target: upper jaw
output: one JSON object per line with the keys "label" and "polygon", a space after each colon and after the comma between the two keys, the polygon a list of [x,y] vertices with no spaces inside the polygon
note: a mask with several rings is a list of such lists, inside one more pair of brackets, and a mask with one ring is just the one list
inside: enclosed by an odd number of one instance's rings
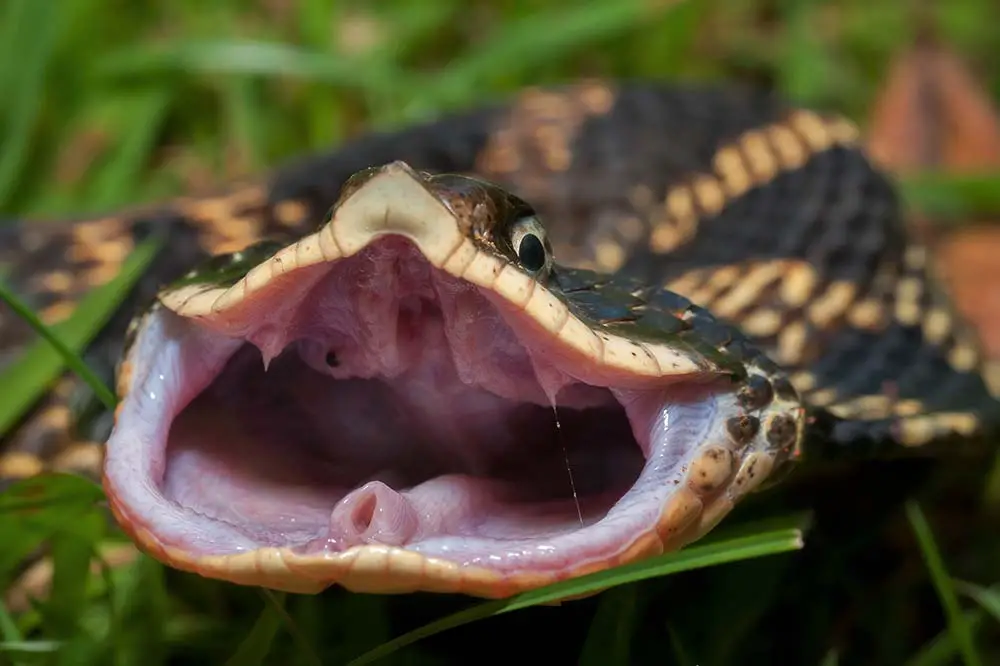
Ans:
{"label": "upper jaw", "polygon": [[[125,361],[119,387],[123,401],[108,449],[104,480],[113,511],[125,529],[145,548],[170,565],[218,578],[296,591],[315,591],[336,582],[360,592],[459,591],[481,596],[501,596],[577,574],[677,548],[703,534],[786,459],[802,424],[793,400],[776,395],[749,411],[729,376],[711,360],[686,348],[642,343],[591,327],[559,297],[508,260],[474,241],[466,199],[450,199],[404,165],[396,164],[373,171],[347,188],[330,221],[316,233],[278,251],[233,285],[210,289],[197,285],[166,292],[140,329]],[[185,510],[164,496],[161,484],[166,466],[166,438],[171,422],[223,369],[245,340],[255,341],[266,362],[278,357],[289,341],[265,334],[269,324],[294,318],[297,305],[337,267],[386,245],[386,237],[402,238],[445,283],[475,288],[532,354],[539,386],[559,379],[543,368],[585,384],[611,388],[648,460],[641,476],[614,508],[578,530],[519,544],[517,558],[495,558],[486,546],[463,550],[431,536],[397,543],[375,540],[344,548],[262,545],[240,529]],[[259,313],[261,301],[272,304],[263,318]],[[378,485],[366,489],[376,495],[387,491]],[[791,426],[794,436],[777,436]]]}

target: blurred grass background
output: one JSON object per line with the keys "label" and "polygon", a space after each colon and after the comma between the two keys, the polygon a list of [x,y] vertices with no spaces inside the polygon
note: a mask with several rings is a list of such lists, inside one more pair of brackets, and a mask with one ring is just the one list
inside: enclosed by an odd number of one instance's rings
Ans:
{"label": "blurred grass background", "polygon": [[[333,0],[58,0],[1,0],[0,5],[0,213],[4,218],[77,215],[203,189],[268,167],[300,152],[324,149],[364,129],[391,127],[499,97],[526,85],[560,82],[584,76],[686,80],[743,80],[768,85],[805,104],[837,109],[863,125],[893,57],[911,46],[922,24],[933,23],[939,36],[976,69],[993,100],[1000,96],[1000,10],[994,0],[912,3],[901,0],[810,1],[516,0],[337,2]],[[932,526],[947,533],[942,546],[951,573],[979,583],[958,582],[961,601],[947,617],[899,504],[878,511],[863,495],[871,487],[889,493],[886,470],[877,466],[853,478],[856,510],[802,554],[783,555],[617,588],[597,598],[558,608],[535,608],[496,617],[431,638],[385,659],[384,664],[490,663],[542,657],[550,664],[666,664],[849,663],[894,664],[999,663],[1000,598],[988,586],[999,580],[1000,544],[985,508],[948,497]],[[471,604],[468,600],[436,597],[377,598],[332,591],[318,597],[288,597],[285,617],[256,592],[171,572],[146,559],[114,570],[91,569],[91,557],[109,535],[92,488],[64,479],[45,491],[63,498],[57,511],[19,511],[15,499],[0,500],[0,580],[7,581],[21,552],[54,533],[54,594],[49,602],[21,615],[0,611],[0,663],[102,664],[341,663],[395,636]],[[961,615],[977,645],[961,652]],[[978,480],[959,484],[975,498]]]}

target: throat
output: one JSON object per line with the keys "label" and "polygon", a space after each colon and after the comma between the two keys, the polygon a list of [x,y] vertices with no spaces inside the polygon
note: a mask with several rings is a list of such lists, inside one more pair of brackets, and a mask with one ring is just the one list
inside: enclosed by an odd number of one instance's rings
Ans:
{"label": "throat", "polygon": [[247,344],[232,356],[220,376],[173,420],[167,444],[164,495],[185,508],[248,531],[247,537],[273,545],[299,544],[306,548],[343,549],[362,542],[401,545],[429,538],[523,538],[568,531],[599,520],[636,481],[645,461],[624,411],[609,390],[574,384],[560,402],[537,401],[538,387],[521,400],[464,382],[450,354],[425,348],[419,359],[410,359],[406,369],[390,377],[335,377],[342,369],[320,372],[307,361],[309,345],[292,345],[265,368],[259,350]]}

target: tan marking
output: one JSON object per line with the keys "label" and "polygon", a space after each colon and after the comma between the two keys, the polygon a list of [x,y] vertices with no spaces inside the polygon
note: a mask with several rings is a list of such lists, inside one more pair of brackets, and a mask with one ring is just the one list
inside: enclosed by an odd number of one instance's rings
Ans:
{"label": "tan marking", "polygon": [[876,331],[881,329],[884,325],[884,317],[885,307],[881,302],[873,298],[869,298],[858,302],[847,312],[847,319],[851,326],[861,330]]}
{"label": "tan marking", "polygon": [[740,327],[748,334],[755,337],[761,338],[773,336],[778,332],[782,325],[783,319],[781,315],[778,311],[771,309],[759,309],[752,312],[740,321]]}
{"label": "tan marking", "polygon": [[904,254],[904,264],[910,269],[916,272],[925,270],[927,261],[927,251],[925,247],[915,244],[909,244],[906,248]]}
{"label": "tan marking", "polygon": [[676,220],[693,219],[697,218],[697,212],[695,208],[694,194],[689,186],[680,186],[671,189],[667,194],[665,200],[665,205],[668,215]]}
{"label": "tan marking", "polygon": [[53,431],[60,431],[68,428],[71,421],[71,412],[68,406],[62,403],[57,403],[49,406],[37,416],[37,422],[41,424],[46,428]]}
{"label": "tan marking", "polygon": [[260,208],[266,205],[267,199],[267,193],[259,186],[255,185],[239,188],[223,196],[204,198],[183,198],[177,201],[177,208],[180,213],[198,224],[212,226],[222,220],[226,220],[237,215],[239,210],[254,208]]}
{"label": "tan marking", "polygon": [[595,251],[595,255],[598,266],[603,270],[609,272],[617,271],[621,266],[625,259],[625,253],[620,245],[610,240],[603,240],[598,242]]}
{"label": "tan marking", "polygon": [[895,317],[903,324],[909,326],[917,324],[920,320],[922,312],[920,301],[923,291],[923,286],[919,278],[907,277],[902,279],[897,283],[896,292]]}
{"label": "tan marking", "polygon": [[39,318],[47,325],[52,325],[60,322],[68,318],[75,309],[76,303],[68,300],[60,301],[48,306],[38,314]]}
{"label": "tan marking", "polygon": [[244,216],[240,217],[233,217],[219,218],[212,223],[205,225],[200,236],[205,249],[212,254],[226,254],[241,250],[259,240],[263,230],[261,221],[258,217]]}
{"label": "tan marking", "polygon": [[925,315],[922,328],[925,336],[931,345],[941,345],[952,331],[953,323],[953,319],[951,313],[945,308],[938,307],[931,310]]}
{"label": "tan marking", "polygon": [[809,392],[808,397],[809,402],[820,407],[825,407],[831,405],[837,400],[838,394],[836,389],[831,387],[832,388],[825,388]]}
{"label": "tan marking", "polygon": [[808,316],[810,320],[816,327],[821,329],[825,328],[847,312],[856,298],[857,288],[855,284],[845,281],[837,281],[832,284],[809,305]]}
{"label": "tan marking", "polygon": [[750,265],[733,289],[713,302],[712,308],[715,314],[724,318],[733,319],[742,311],[756,303],[766,288],[780,279],[787,265],[783,260]]}
{"label": "tan marking", "polygon": [[979,420],[975,415],[967,412],[940,412],[933,414],[909,418],[901,421],[899,425],[901,442],[907,446],[920,446],[925,444],[945,433],[954,433],[965,436],[974,435],[979,426]]}
{"label": "tan marking", "polygon": [[0,456],[0,479],[24,479],[41,474],[44,470],[44,465],[38,457],[25,452],[15,451],[11,451]]}
{"label": "tan marking", "polygon": [[43,290],[50,293],[61,293],[70,290],[74,283],[72,275],[66,271],[54,271],[49,273],[44,274],[39,278],[38,283]]}
{"label": "tan marking", "polygon": [[787,125],[778,125],[772,127],[769,131],[770,140],[777,154],[782,167],[787,170],[793,170],[802,166],[806,162],[810,155],[808,148],[798,136]]}
{"label": "tan marking", "polygon": [[718,295],[738,281],[742,274],[742,267],[737,265],[727,265],[710,272],[707,281],[695,292],[689,295],[690,300],[703,307],[708,307]]}
{"label": "tan marking", "polygon": [[715,215],[723,209],[727,198],[725,193],[716,178],[709,176],[700,176],[693,182],[692,187],[700,208],[703,213],[710,216]]}
{"label": "tan marking", "polygon": [[835,143],[835,138],[830,131],[830,125],[814,112],[807,110],[797,110],[791,116],[788,122],[802,137],[810,148],[815,152],[823,151]]}
{"label": "tan marking", "polygon": [[799,320],[788,324],[779,334],[777,354],[779,358],[779,363],[786,365],[799,365],[803,363],[805,350],[808,343],[808,333],[806,325]]}
{"label": "tan marking", "polygon": [[695,269],[686,272],[677,277],[670,280],[664,284],[664,288],[684,296],[693,301],[696,300],[691,296],[704,281],[706,276],[706,269]]}
{"label": "tan marking", "polygon": [[688,240],[697,230],[700,216],[694,205],[696,198],[702,215],[712,216],[721,212],[728,200],[740,196],[757,184],[770,180],[781,170],[790,170],[800,167],[811,155],[810,149],[818,151],[837,143],[847,144],[856,142],[858,135],[857,128],[842,118],[825,120],[811,111],[796,111],[785,121],[760,129],[749,130],[732,142],[719,149],[713,157],[712,164],[713,175],[704,174],[696,176],[689,185],[678,185],[668,192],[666,204],[668,220],[655,224],[652,231],[651,246],[654,252],[665,253],[672,251]]}
{"label": "tan marking", "polygon": [[611,111],[616,97],[614,91],[605,84],[600,82],[592,81],[588,81],[578,84],[578,98],[590,115],[598,116],[606,114]]}
{"label": "tan marking", "polygon": [[894,408],[895,414],[902,417],[907,417],[916,416],[923,412],[926,408],[922,401],[914,399],[904,399],[895,403]]}
{"label": "tan marking", "polygon": [[89,269],[83,273],[84,282],[91,288],[95,288],[106,284],[116,277],[120,273],[122,266],[121,262],[103,263]]}
{"label": "tan marking", "polygon": [[654,218],[656,220],[651,239],[651,246],[654,252],[663,253],[672,251],[692,238],[698,229],[699,219],[695,209],[694,194],[690,186],[679,186],[668,191],[665,200],[664,209],[665,217],[655,213]]}
{"label": "tan marking", "polygon": [[811,372],[805,371],[801,371],[794,374],[790,377],[790,380],[796,390],[801,393],[806,393],[814,389],[817,383],[816,378]]}
{"label": "tan marking", "polygon": [[674,250],[681,245],[686,239],[686,235],[676,226],[669,223],[660,223],[653,228],[650,239],[650,244],[652,251],[661,254],[665,254]]}
{"label": "tan marking", "polygon": [[767,182],[777,174],[779,167],[772,150],[767,140],[767,130],[759,131],[750,130],[742,136],[741,142],[742,147],[751,171],[754,175],[756,182],[761,183]]}
{"label": "tan marking", "polygon": [[981,371],[984,376],[984,380],[987,385],[989,391],[994,398],[1000,397],[1000,360],[987,360],[982,366]]}
{"label": "tan marking", "polygon": [[841,418],[852,418],[874,419],[887,418],[893,414],[891,397],[883,394],[870,394],[856,397],[849,400],[840,402],[835,405],[830,406],[830,411]]}
{"label": "tan marking", "polygon": [[61,451],[51,462],[51,467],[54,471],[82,473],[94,477],[99,477],[104,455],[104,446],[95,442],[79,442]]}
{"label": "tan marking", "polygon": [[714,170],[723,182],[726,193],[731,199],[737,197],[747,192],[754,183],[744,163],[738,146],[726,146],[718,151],[713,158]]}
{"label": "tan marking", "polygon": [[523,195],[529,198],[542,195],[553,172],[563,172],[571,166],[573,157],[573,145],[583,123],[591,116],[606,114],[614,105],[615,93],[605,85],[597,83],[582,83],[562,92],[533,88],[525,89],[512,104],[504,127],[494,132],[477,158],[474,170],[485,175],[494,174],[515,174]]}
{"label": "tan marking", "polygon": [[121,221],[114,218],[105,218],[100,220],[78,223],[72,228],[73,240],[68,250],[68,257],[72,262],[86,265],[92,263],[113,265],[116,273],[124,260],[134,248],[131,238],[127,234]]}
{"label": "tan marking", "polygon": [[479,169],[486,173],[505,174],[513,173],[522,169],[520,152],[515,144],[516,136],[512,130],[506,129],[495,132],[489,143],[479,158]]}
{"label": "tan marking", "polygon": [[786,263],[786,271],[781,283],[780,296],[783,301],[793,308],[799,308],[806,304],[812,296],[819,278],[814,269],[808,263],[801,261],[791,261]]}
{"label": "tan marking", "polygon": [[621,236],[626,242],[635,243],[641,240],[645,230],[642,221],[636,216],[629,215],[623,217],[619,220],[618,229]]}
{"label": "tan marking", "polygon": [[970,372],[976,369],[980,360],[980,355],[976,347],[967,343],[961,343],[956,345],[948,352],[948,363],[955,369],[961,372]]}
{"label": "tan marking", "polygon": [[550,171],[559,172],[567,171],[572,162],[572,155],[569,143],[570,139],[566,136],[567,132],[563,128],[550,126],[538,127],[535,135],[539,146],[543,148],[542,155],[543,162]]}
{"label": "tan marking", "polygon": [[309,210],[305,204],[299,201],[289,200],[278,202],[274,209],[274,216],[277,222],[283,226],[288,227],[299,227],[308,216]]}

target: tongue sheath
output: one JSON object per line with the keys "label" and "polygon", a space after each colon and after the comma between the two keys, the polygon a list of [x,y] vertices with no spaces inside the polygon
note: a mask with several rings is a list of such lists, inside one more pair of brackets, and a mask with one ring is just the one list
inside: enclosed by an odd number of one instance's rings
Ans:
{"label": "tongue sheath", "polygon": [[380,544],[392,546],[404,546],[413,540],[434,536],[467,534],[470,525],[474,527],[477,516],[491,515],[499,508],[502,491],[494,482],[465,475],[445,475],[427,481],[413,488],[400,492],[379,481],[371,481],[349,493],[337,503],[330,516],[329,535],[326,544],[336,551],[363,544]]}

